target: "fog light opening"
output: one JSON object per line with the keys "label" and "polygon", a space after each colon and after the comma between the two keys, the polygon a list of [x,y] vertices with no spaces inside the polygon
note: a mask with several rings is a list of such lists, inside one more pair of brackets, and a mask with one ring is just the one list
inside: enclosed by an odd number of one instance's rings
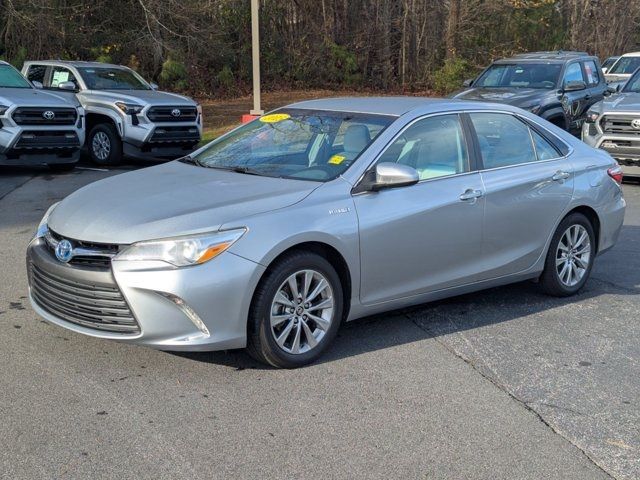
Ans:
{"label": "fog light opening", "polygon": [[206,326],[195,311],[181,298],[175,295],[169,293],[163,292],[156,292],[176,305],[184,314],[206,337],[210,337],[210,333]]}

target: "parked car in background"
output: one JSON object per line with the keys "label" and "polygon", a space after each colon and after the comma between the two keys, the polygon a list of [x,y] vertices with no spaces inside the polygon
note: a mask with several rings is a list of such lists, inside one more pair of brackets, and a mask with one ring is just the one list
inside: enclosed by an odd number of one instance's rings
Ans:
{"label": "parked car in background", "polygon": [[611,56],[606,59],[602,64],[602,70],[605,75],[609,69],[620,57],[621,56]]}
{"label": "parked car in background", "polygon": [[622,87],[624,84],[640,66],[640,52],[631,52],[623,55],[609,68],[605,75],[607,83],[617,87]]}
{"label": "parked car in background", "polygon": [[190,153],[200,141],[202,129],[202,116],[200,106],[188,97],[170,93],[157,91],[157,86],[147,82],[134,71],[126,67],[95,62],[65,61],[26,61],[21,72],[31,81],[40,83],[45,89],[61,92],[76,98],[86,110],[87,148],[93,161],[100,165],[112,165],[120,163],[123,156],[141,159],[164,160],[174,159]]}
{"label": "parked car in background", "polygon": [[214,350],[247,347],[254,357],[278,367],[297,367],[317,359],[332,341],[342,321],[526,279],[538,279],[544,292],[558,296],[574,295],[585,285],[597,255],[614,246],[623,222],[625,207],[618,164],[605,152],[596,150],[533,114],[505,105],[411,97],[371,98],[363,97],[306,101],[277,110],[228,133],[181,160],[108,178],[76,191],[47,211],[27,252],[30,300],[36,312],[49,322],[86,335],[169,350]]}
{"label": "parked car in background", "polygon": [[602,99],[607,89],[598,59],[583,52],[556,51],[558,52],[535,52],[523,54],[494,62],[475,79],[465,82],[466,89],[453,95],[453,98],[503,103],[519,107],[540,116],[563,129],[578,134],[586,112],[590,106]]}
{"label": "parked car in background", "polygon": [[592,106],[588,113],[582,132],[582,140],[592,146],[607,151],[621,166],[625,177],[635,177],[640,178],[640,69],[638,69],[626,83],[620,92]]}
{"label": "parked car in background", "polygon": [[84,139],[84,112],[75,99],[68,99],[63,96],[38,90],[29,82],[10,64],[0,61],[0,165],[46,165],[55,170],[71,170],[79,159],[80,149]]}

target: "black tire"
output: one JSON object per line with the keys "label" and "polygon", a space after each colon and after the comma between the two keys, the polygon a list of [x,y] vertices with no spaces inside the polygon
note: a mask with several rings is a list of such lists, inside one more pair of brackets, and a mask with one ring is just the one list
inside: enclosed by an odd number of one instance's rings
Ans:
{"label": "black tire", "polygon": [[49,169],[56,173],[62,173],[71,171],[76,168],[76,163],[74,162],[75,163],[53,164],[48,164]]}
{"label": "black tire", "polygon": [[[250,310],[248,321],[248,335],[247,350],[250,355],[259,361],[266,363],[278,368],[297,368],[315,361],[326,349],[334,339],[340,326],[344,309],[343,291],[340,279],[332,265],[323,257],[314,253],[302,251],[296,251],[285,256],[270,267],[255,291]],[[312,270],[322,275],[329,285],[333,298],[333,311],[329,328],[321,329],[324,333],[318,344],[306,352],[294,354],[286,351],[278,345],[271,327],[271,313],[272,303],[284,282],[291,276],[303,270]],[[308,325],[314,325],[313,320],[307,319]],[[304,332],[301,319],[300,326],[295,325]],[[314,332],[320,332],[315,325]]]}
{"label": "black tire", "polygon": [[[567,297],[575,294],[584,286],[590,275],[593,265],[597,248],[593,227],[589,219],[582,214],[578,213],[574,213],[567,216],[560,224],[556,230],[552,239],[547,253],[544,270],[540,278],[540,285],[543,291],[550,295],[558,297]],[[559,245],[563,237],[568,230],[576,226],[580,226],[585,229],[589,238],[590,252],[588,263],[584,272],[580,280],[574,285],[569,285],[561,279],[556,262],[562,254],[559,250]]]}
{"label": "black tire", "polygon": [[[87,146],[92,162],[98,165],[105,166],[119,165],[122,161],[122,142],[115,128],[112,124],[102,123],[93,127],[89,133],[87,140]],[[95,140],[97,136],[101,141],[108,141],[109,154],[105,156],[100,152],[99,147],[100,142]]]}

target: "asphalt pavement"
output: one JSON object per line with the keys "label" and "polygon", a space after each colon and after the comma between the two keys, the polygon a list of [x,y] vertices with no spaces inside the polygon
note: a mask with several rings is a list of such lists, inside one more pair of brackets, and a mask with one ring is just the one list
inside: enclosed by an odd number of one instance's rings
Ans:
{"label": "asphalt pavement", "polygon": [[24,250],[47,206],[86,184],[123,171],[84,170],[54,176],[46,170],[4,169],[0,171],[0,433],[0,477],[15,479],[181,478],[464,479],[639,479],[640,471],[640,185],[624,185],[628,211],[620,241],[614,249],[598,258],[591,280],[581,294],[568,300],[545,297],[529,282],[482,292],[349,323],[343,327],[335,344],[318,364],[292,371],[270,369],[253,361],[242,351],[190,354],[173,354],[81,336],[42,322],[28,305]]}

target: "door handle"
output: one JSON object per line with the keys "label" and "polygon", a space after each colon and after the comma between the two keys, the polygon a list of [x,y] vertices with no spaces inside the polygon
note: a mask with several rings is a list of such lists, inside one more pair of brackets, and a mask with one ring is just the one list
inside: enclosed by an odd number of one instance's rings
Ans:
{"label": "door handle", "polygon": [[568,179],[570,177],[570,173],[562,171],[558,171],[550,178],[554,181],[560,181]]}
{"label": "door handle", "polygon": [[589,100],[593,97],[591,95],[587,95],[583,98],[585,98],[585,100]]}
{"label": "door handle", "polygon": [[483,196],[483,192],[480,190],[468,189],[458,197],[462,201],[472,201],[477,199]]}

